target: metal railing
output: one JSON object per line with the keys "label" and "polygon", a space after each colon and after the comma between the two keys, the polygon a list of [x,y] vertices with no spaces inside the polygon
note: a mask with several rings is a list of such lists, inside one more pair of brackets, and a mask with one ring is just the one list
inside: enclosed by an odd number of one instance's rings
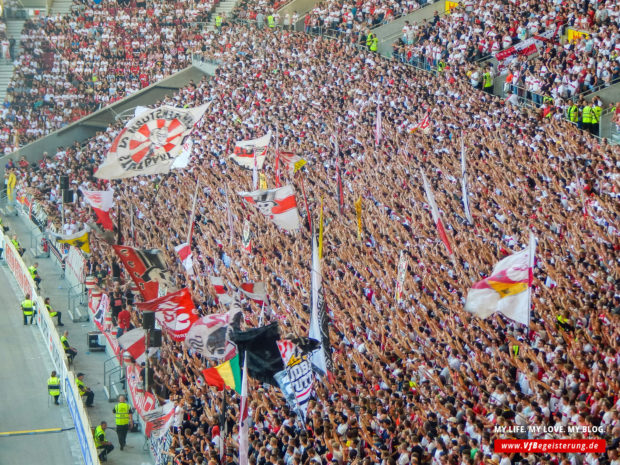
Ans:
{"label": "metal railing", "polygon": [[124,373],[122,363],[118,366],[118,358],[115,356],[104,361],[104,390],[109,401],[113,402],[117,400],[118,396],[126,391],[126,377]]}

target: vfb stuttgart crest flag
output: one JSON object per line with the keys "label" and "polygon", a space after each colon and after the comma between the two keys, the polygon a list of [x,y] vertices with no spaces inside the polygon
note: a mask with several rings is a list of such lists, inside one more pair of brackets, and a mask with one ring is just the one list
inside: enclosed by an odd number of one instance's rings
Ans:
{"label": "vfb stuttgart crest flag", "polygon": [[195,108],[183,109],[167,106],[147,110],[140,113],[129,121],[114,140],[111,146],[106,159],[99,167],[94,176],[103,179],[120,179],[132,177],[138,175],[149,175],[169,172],[176,158],[184,152],[183,144],[189,136],[195,124],[201,119],[209,104],[205,104]]}

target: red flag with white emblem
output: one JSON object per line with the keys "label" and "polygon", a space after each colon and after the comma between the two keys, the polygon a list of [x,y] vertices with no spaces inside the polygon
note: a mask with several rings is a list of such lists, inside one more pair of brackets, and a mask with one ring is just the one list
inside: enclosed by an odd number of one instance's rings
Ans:
{"label": "red flag with white emblem", "polygon": [[183,341],[192,324],[199,319],[190,294],[188,288],[184,288],[180,290],[166,295],[162,297],[145,302],[136,304],[137,308],[142,311],[151,311],[156,312],[155,318],[165,331],[176,341]]}

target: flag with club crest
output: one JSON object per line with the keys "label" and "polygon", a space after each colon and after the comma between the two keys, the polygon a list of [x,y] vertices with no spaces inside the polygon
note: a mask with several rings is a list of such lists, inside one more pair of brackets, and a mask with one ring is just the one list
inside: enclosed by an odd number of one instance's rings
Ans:
{"label": "flag with club crest", "polygon": [[183,289],[149,301],[136,303],[136,307],[141,311],[150,311],[155,312],[155,317],[157,321],[166,332],[176,341],[183,341],[190,328],[199,318],[189,291],[186,287]]}
{"label": "flag with club crest", "polygon": [[95,177],[102,179],[120,179],[133,177],[139,175],[149,175],[165,173],[169,172],[176,158],[183,154],[185,141],[190,135],[195,125],[202,117],[209,105],[208,103],[194,108],[177,108],[166,105],[153,109],[148,109],[134,116],[119,133],[112,143],[105,160],[94,173]]}
{"label": "flag with club crest", "polygon": [[242,196],[247,203],[255,205],[262,214],[269,218],[279,227],[287,231],[297,231],[300,227],[299,215],[294,191],[292,186],[288,185],[280,188],[265,190],[259,190],[251,192],[238,192]]}
{"label": "flag with club crest", "polygon": [[520,252],[515,253],[503,259],[495,265],[490,276],[474,284],[467,295],[465,310],[482,318],[486,318],[494,313],[498,312],[515,321],[525,325],[529,325],[530,317],[531,289],[535,256],[536,239],[530,231],[529,246]]}
{"label": "flag with club crest", "polygon": [[213,286],[216,293],[217,298],[218,302],[224,305],[228,305],[233,301],[232,297],[228,294],[228,290],[226,286],[222,277],[209,276],[210,281]]}
{"label": "flag with club crest", "polygon": [[301,413],[304,423],[306,419],[308,404],[314,392],[314,378],[310,361],[307,354],[303,353],[301,349],[290,340],[281,340],[277,343],[291,385],[295,394],[295,399],[298,411]]}
{"label": "flag with club crest", "polygon": [[271,131],[267,134],[259,138],[251,140],[237,142],[234,149],[234,153],[228,156],[239,165],[247,169],[258,170],[262,170],[267,154],[271,138]]}

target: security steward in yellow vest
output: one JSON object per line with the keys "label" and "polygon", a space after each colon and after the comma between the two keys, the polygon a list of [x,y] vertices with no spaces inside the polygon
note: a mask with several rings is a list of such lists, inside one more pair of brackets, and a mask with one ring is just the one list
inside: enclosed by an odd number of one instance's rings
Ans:
{"label": "security steward in yellow vest", "polygon": [[94,434],[94,438],[95,446],[98,451],[98,455],[101,462],[107,461],[107,454],[111,452],[115,448],[106,438],[105,430],[107,429],[107,422],[102,421],[100,425],[95,428]]}
{"label": "security steward in yellow vest", "polygon": [[48,391],[49,395],[53,397],[55,405],[59,405],[60,387],[60,380],[57,376],[56,371],[52,371],[50,377],[47,382]]}
{"label": "security steward in yellow vest", "polygon": [[370,51],[373,52],[377,52],[378,50],[378,38],[375,34],[370,45]]}
{"label": "security steward in yellow vest", "polygon": [[576,125],[579,121],[579,106],[573,103],[572,105],[568,107],[567,112],[567,119],[571,122],[575,123]]}
{"label": "security steward in yellow vest", "polygon": [[372,50],[371,48],[374,40],[376,37],[377,36],[373,33],[371,32],[370,31],[366,37],[366,45],[368,49],[368,50]]}
{"label": "security steward in yellow vest", "polygon": [[493,77],[489,71],[488,71],[483,74],[483,91],[489,94],[493,94]]}
{"label": "security steward in yellow vest", "polygon": [[63,345],[64,350],[66,355],[67,355],[69,362],[70,363],[72,363],[74,358],[78,353],[78,352],[75,348],[70,346],[70,344],[68,340],[68,331],[64,331],[63,335],[60,338],[60,340]]}
{"label": "security steward in yellow vest", "polygon": [[27,268],[31,276],[37,287],[37,292],[38,290],[39,292],[40,288],[41,279],[38,273],[38,263],[33,263],[35,264]]}
{"label": "security steward in yellow vest", "polygon": [[221,30],[222,25],[223,21],[223,17],[219,14],[217,14],[217,15],[215,18],[215,26],[218,31]]}
{"label": "security steward in yellow vest", "polygon": [[28,316],[30,316],[30,324],[34,324],[34,317],[35,313],[34,302],[30,298],[30,294],[26,294],[26,297],[24,301],[22,301],[21,306],[23,314],[23,325],[27,325]]}
{"label": "security steward in yellow vest", "polygon": [[133,425],[131,415],[133,411],[128,403],[126,403],[126,399],[124,395],[119,395],[118,402],[114,407],[113,412],[115,415],[116,430],[120,446],[120,450],[123,450],[126,445],[126,437],[129,430]]}
{"label": "security steward in yellow vest", "polygon": [[11,240],[12,243],[16,249],[19,255],[21,256],[25,253],[25,249],[22,248],[18,240],[16,235],[13,235],[12,239]]}
{"label": "security steward in yellow vest", "polygon": [[[56,311],[51,307],[50,298],[46,296],[44,303],[50,317],[57,317],[58,326],[63,326],[65,325],[61,322],[62,316],[62,312],[58,311]],[[63,345],[64,347],[64,342]]]}
{"label": "security steward in yellow vest", "polygon": [[275,22],[275,18],[273,14],[271,14],[267,17],[268,27],[271,28],[275,28],[276,26]]}
{"label": "security steward in yellow vest", "polygon": [[591,134],[597,136],[599,135],[599,125],[602,113],[602,108],[599,101],[592,104],[592,111],[590,131]]}
{"label": "security steward in yellow vest", "polygon": [[77,373],[76,383],[80,396],[85,398],[85,407],[93,407],[94,394],[85,384],[83,380],[85,375],[82,373]]}
{"label": "security steward in yellow vest", "polygon": [[582,112],[582,128],[587,131],[591,132],[591,127],[593,114],[592,107],[589,103],[583,107]]}

